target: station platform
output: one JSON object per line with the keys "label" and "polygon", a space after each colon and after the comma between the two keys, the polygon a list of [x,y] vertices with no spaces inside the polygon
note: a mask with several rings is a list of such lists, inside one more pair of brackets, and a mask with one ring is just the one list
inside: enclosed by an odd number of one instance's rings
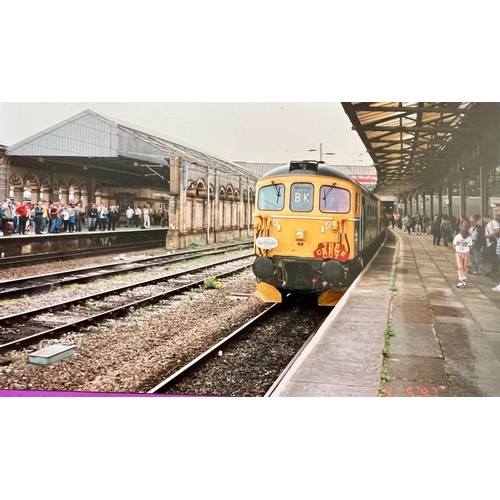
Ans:
{"label": "station platform", "polygon": [[[430,235],[408,234],[396,228],[388,229],[385,243],[334,309],[313,340],[297,358],[283,379],[267,393],[269,397],[348,396],[376,397],[381,396],[412,397],[451,397],[500,396],[500,293],[491,290],[499,282],[482,274],[469,275],[468,286],[462,289],[456,287],[458,278],[453,247],[434,246]],[[479,264],[479,273],[489,272],[489,265]]]}
{"label": "station platform", "polygon": [[77,251],[99,248],[111,248],[124,249],[128,246],[140,243],[153,247],[164,247],[168,230],[159,226],[152,226],[146,230],[134,227],[129,228],[122,224],[114,230],[108,231],[91,231],[85,226],[81,232],[68,232],[18,235],[20,234],[0,235],[0,242],[1,258],[5,259],[28,255],[54,254],[58,252]]}

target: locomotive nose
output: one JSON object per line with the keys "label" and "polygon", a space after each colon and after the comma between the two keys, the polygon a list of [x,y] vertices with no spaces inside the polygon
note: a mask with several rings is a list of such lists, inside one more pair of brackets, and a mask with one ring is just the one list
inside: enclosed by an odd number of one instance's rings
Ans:
{"label": "locomotive nose", "polygon": [[265,279],[271,277],[273,273],[274,269],[273,261],[271,259],[264,257],[257,257],[252,265],[252,269],[255,276],[260,279]]}

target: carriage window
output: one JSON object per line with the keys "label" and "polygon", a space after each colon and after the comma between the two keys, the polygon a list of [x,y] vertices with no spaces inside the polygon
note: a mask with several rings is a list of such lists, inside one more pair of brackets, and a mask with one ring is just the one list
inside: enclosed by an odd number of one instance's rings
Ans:
{"label": "carriage window", "polygon": [[350,210],[350,193],[347,189],[337,188],[334,186],[322,186],[320,192],[320,210],[323,212],[348,213]]}
{"label": "carriage window", "polygon": [[291,188],[290,209],[295,212],[310,212],[313,207],[313,201],[314,189],[312,184],[306,183],[294,183]]}
{"label": "carriage window", "polygon": [[284,184],[273,184],[260,188],[258,195],[258,208],[261,210],[282,210],[284,206]]}

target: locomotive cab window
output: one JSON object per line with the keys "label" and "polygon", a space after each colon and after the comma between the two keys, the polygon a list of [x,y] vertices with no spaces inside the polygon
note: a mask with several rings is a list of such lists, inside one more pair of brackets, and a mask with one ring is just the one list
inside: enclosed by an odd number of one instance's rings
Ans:
{"label": "locomotive cab window", "polygon": [[322,186],[320,192],[320,209],[322,212],[335,213],[348,213],[350,210],[351,200],[351,196],[348,190],[330,185],[331,186]]}
{"label": "locomotive cab window", "polygon": [[298,212],[308,212],[312,211],[313,207],[313,203],[314,189],[313,185],[309,183],[294,183],[291,187],[290,207],[291,211]]}
{"label": "locomotive cab window", "polygon": [[265,186],[260,189],[258,195],[258,208],[261,210],[282,210],[284,207],[284,194],[285,188],[283,184],[270,184],[272,185]]}

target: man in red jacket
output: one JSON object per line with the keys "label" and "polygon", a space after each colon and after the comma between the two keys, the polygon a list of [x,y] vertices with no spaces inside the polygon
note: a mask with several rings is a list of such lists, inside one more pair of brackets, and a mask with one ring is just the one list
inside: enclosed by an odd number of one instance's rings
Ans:
{"label": "man in red jacket", "polygon": [[16,212],[19,217],[19,233],[20,235],[24,235],[26,230],[26,225],[29,212],[29,208],[27,207],[26,202],[22,202],[24,203],[19,203],[17,207],[16,208]]}

